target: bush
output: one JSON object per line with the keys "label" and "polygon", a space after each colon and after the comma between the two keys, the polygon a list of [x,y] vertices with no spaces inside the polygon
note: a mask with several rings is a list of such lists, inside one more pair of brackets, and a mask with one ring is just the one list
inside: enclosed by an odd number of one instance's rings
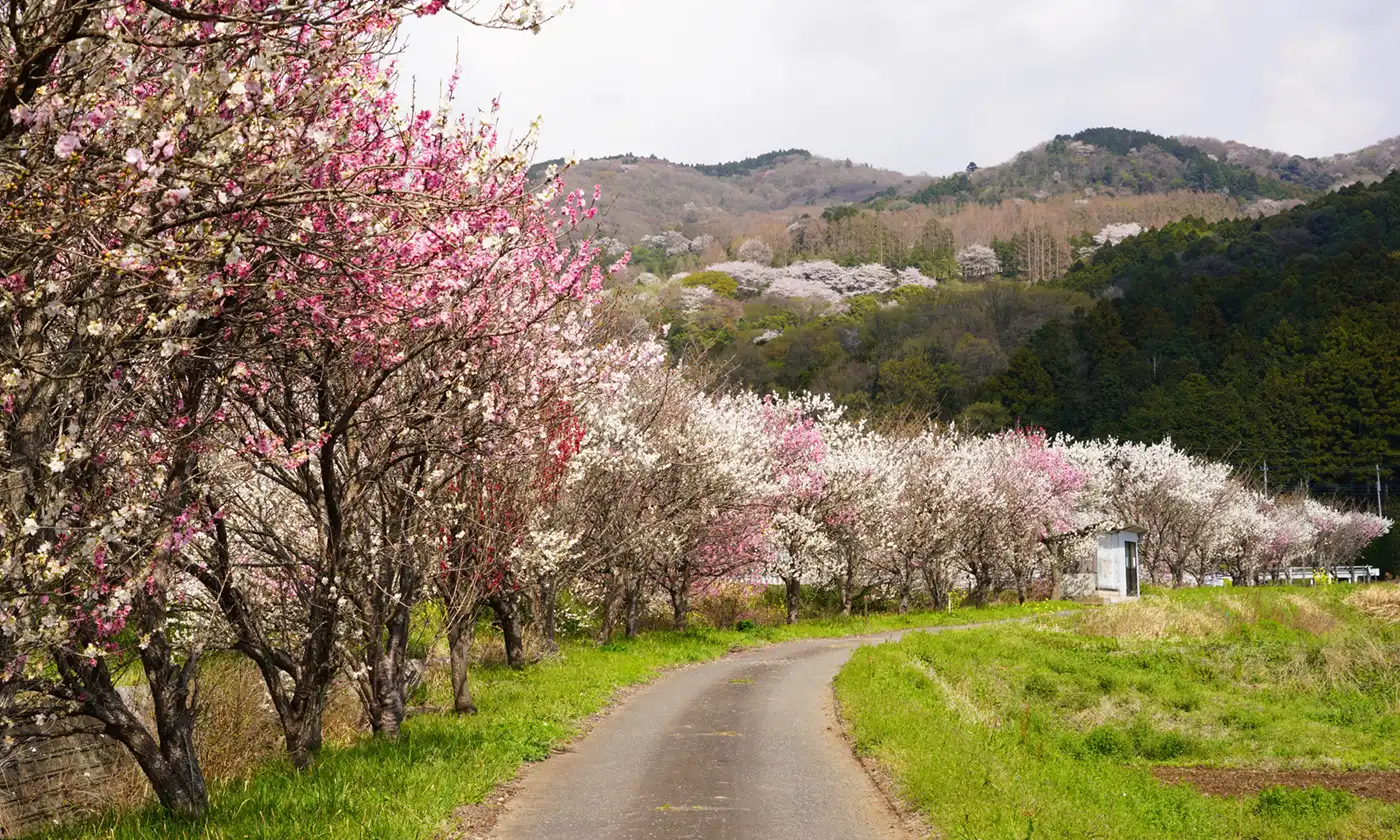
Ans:
{"label": "bush", "polygon": [[1178,732],[1157,730],[1144,720],[1137,720],[1130,729],[1129,733],[1134,745],[1134,752],[1139,756],[1150,761],[1168,761],[1188,755],[1195,748],[1191,738]]}
{"label": "bush", "polygon": [[1105,757],[1129,757],[1133,751],[1131,741],[1123,731],[1115,727],[1107,726],[1100,726],[1090,731],[1084,738],[1084,748],[1089,754]]}
{"label": "bush", "polygon": [[1139,719],[1126,730],[1115,726],[1107,725],[1096,727],[1083,738],[1083,749],[1091,755],[1124,759],[1140,758],[1150,761],[1168,761],[1183,757],[1194,751],[1195,743],[1190,737],[1177,732],[1156,730],[1148,721]]}
{"label": "bush", "polygon": [[763,606],[765,587],[729,581],[719,583],[698,595],[693,601],[692,610],[710,627],[720,629],[735,627],[744,622],[756,626],[760,617],[766,612]]}
{"label": "bush", "polygon": [[682,285],[687,288],[702,287],[709,288],[718,295],[730,298],[735,298],[738,291],[738,282],[731,276],[725,273],[717,271],[703,271],[688,275],[682,281]]}

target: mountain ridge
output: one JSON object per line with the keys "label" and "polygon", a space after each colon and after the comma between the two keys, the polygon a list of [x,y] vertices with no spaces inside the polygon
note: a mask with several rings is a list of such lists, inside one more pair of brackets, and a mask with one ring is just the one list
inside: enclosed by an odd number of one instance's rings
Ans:
{"label": "mountain ridge", "polygon": [[[996,203],[1011,200],[1040,201],[1067,194],[1083,199],[1181,191],[1224,193],[1244,205],[1257,200],[1300,200],[1354,183],[1378,181],[1400,164],[1400,135],[1357,150],[1321,158],[1301,156],[1216,138],[1159,135],[1144,131],[1110,128],[1092,128],[1046,140],[998,164],[939,177],[903,173],[845,159],[830,158],[799,148],[769,151],[743,160],[708,164],[688,164],[629,153],[579,161],[567,172],[570,182],[602,184],[606,206],[604,226],[608,233],[629,242],[660,230],[728,217],[847,204],[881,205],[896,202],[932,204]],[[559,159],[537,163],[530,171],[535,178],[550,164],[562,164]]]}

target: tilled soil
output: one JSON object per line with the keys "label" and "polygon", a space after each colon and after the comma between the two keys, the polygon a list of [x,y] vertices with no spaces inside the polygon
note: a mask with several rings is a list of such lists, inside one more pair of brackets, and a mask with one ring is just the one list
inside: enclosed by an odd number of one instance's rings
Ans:
{"label": "tilled soil", "polygon": [[1315,787],[1348,791],[1358,796],[1400,804],[1400,771],[1279,771],[1227,768],[1158,766],[1151,769],[1157,780],[1170,784],[1186,783],[1209,795],[1232,797],[1251,795],[1272,787],[1306,788]]}

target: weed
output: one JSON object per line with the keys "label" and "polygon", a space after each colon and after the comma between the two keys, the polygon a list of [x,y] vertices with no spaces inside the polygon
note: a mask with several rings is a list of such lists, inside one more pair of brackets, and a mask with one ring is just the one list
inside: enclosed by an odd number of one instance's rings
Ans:
{"label": "weed", "polygon": [[1299,822],[1333,818],[1349,814],[1356,806],[1358,798],[1349,792],[1319,788],[1294,789],[1281,787],[1273,787],[1260,792],[1255,803],[1254,810],[1260,815],[1277,821]]}
{"label": "weed", "polygon": [[1040,672],[1036,672],[1027,679],[1025,685],[1025,690],[1028,695],[1044,700],[1052,699],[1058,694],[1059,688],[1055,680],[1047,674]]}

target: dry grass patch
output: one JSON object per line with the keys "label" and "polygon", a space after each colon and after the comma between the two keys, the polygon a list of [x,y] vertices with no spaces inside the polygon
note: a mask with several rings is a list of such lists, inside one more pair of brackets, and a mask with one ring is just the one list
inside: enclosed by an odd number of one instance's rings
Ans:
{"label": "dry grass patch", "polygon": [[1150,640],[1172,638],[1203,638],[1221,633],[1228,629],[1229,621],[1216,611],[1173,602],[1162,598],[1150,596],[1138,602],[1111,606],[1085,612],[1077,616],[1078,631],[1085,635],[1125,639]]}
{"label": "dry grass patch", "polygon": [[1391,623],[1400,623],[1400,586],[1392,584],[1377,584],[1361,587],[1346,597],[1345,604],[1372,618]]}

